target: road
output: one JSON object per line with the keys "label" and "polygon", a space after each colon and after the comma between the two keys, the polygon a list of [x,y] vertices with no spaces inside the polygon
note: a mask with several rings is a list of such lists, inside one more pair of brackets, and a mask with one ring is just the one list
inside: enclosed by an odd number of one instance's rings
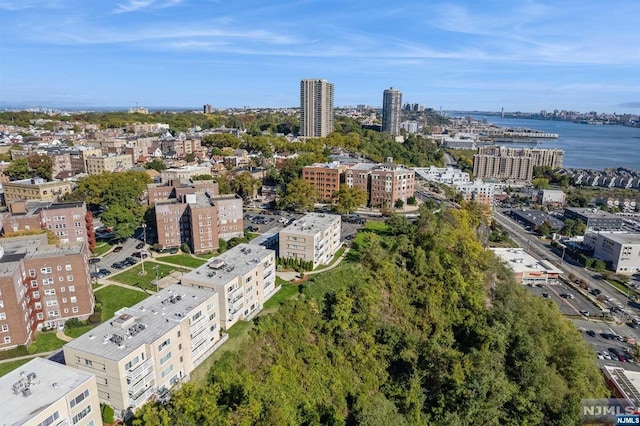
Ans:
{"label": "road", "polygon": [[[564,271],[566,277],[571,273],[578,279],[584,279],[587,283],[589,290],[596,288],[602,292],[602,296],[611,300],[601,302],[605,308],[609,308],[619,305],[625,308],[625,314],[615,314],[613,319],[619,322],[623,322],[628,321],[631,317],[640,316],[640,306],[622,294],[615,288],[605,281],[595,277],[588,271],[581,267],[569,263],[553,252],[535,235],[530,233],[521,227],[514,221],[509,218],[498,211],[494,211],[494,217],[497,223],[501,225],[511,236],[511,237],[519,246],[524,248],[535,257],[545,260],[551,263],[556,267]],[[640,340],[640,330],[628,328],[626,333]],[[597,309],[593,304],[591,309],[586,309],[591,313],[596,313]],[[574,304],[578,310],[582,309],[577,306],[578,302],[566,301],[566,303]],[[572,293],[577,295],[578,291],[573,289]]]}

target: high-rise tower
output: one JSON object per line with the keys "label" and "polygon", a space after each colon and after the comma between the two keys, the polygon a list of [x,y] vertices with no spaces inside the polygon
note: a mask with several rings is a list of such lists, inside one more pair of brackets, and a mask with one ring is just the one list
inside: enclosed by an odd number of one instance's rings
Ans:
{"label": "high-rise tower", "polygon": [[401,112],[402,100],[402,93],[392,87],[390,89],[384,90],[383,99],[382,131],[389,133],[392,135],[399,135],[400,133]]}
{"label": "high-rise tower", "polygon": [[334,116],[333,113],[333,101],[334,85],[323,79],[306,79],[301,81],[300,86],[300,105],[301,109],[300,124],[300,135],[306,137],[322,137],[326,136],[333,131]]}

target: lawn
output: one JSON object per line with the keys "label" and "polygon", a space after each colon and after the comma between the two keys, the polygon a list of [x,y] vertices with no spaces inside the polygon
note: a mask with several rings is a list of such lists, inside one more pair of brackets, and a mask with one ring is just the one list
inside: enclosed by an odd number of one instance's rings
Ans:
{"label": "lawn", "polygon": [[145,275],[140,275],[141,265],[139,264],[130,269],[110,277],[109,279],[114,281],[139,287],[143,289],[149,289],[155,291],[156,289],[155,281],[156,277],[156,266],[157,268],[157,276],[160,279],[174,272],[187,272],[190,270],[186,269],[157,263],[150,261],[145,261]]}
{"label": "lawn", "polygon": [[327,268],[333,265],[340,257],[344,253],[345,249],[346,248],[342,247],[336,253],[328,265],[320,265],[315,268],[314,271],[319,271],[323,269]]}
{"label": "lawn", "polygon": [[207,260],[210,259],[219,255],[220,254],[216,252],[212,252],[214,253],[194,255],[198,258],[205,259]]}
{"label": "lawn", "polygon": [[96,247],[94,251],[94,255],[97,257],[104,255],[107,252],[113,247],[112,245],[106,242],[101,242],[103,243],[97,243]]}
{"label": "lawn", "polygon": [[16,369],[30,361],[32,359],[22,359],[20,360],[3,363],[0,364],[0,377],[1,377]]}
{"label": "lawn", "polygon": [[364,279],[360,276],[360,272],[355,265],[347,262],[343,262],[335,268],[322,274],[310,275],[311,278],[306,282],[301,284],[302,288],[301,292],[311,299],[322,301],[325,294],[342,288],[346,288],[353,283],[361,281]]}
{"label": "lawn", "polygon": [[264,303],[264,310],[269,312],[264,313],[270,313],[273,307],[273,311],[277,308],[285,301],[290,299],[299,294],[300,287],[283,281],[285,283],[283,284],[278,283],[281,287],[279,291],[272,296],[269,300]]}
{"label": "lawn", "polygon": [[190,255],[186,254],[178,254],[174,255],[171,255],[159,257],[156,259],[163,262],[171,263],[176,265],[194,269],[206,263],[206,260],[194,257]]}
{"label": "lawn", "polygon": [[[102,304],[101,321],[105,321],[113,317],[114,313],[118,310],[124,307],[129,307],[143,300],[149,296],[146,293],[113,285],[102,288],[95,293],[97,300]],[[65,329],[65,334],[71,337],[76,338],[92,329],[98,324],[92,325],[89,324]]]}
{"label": "lawn", "polygon": [[53,351],[62,347],[66,342],[56,337],[56,331],[49,331],[47,332],[38,332],[36,335],[36,341],[32,343],[29,347],[29,353],[32,354],[44,352],[48,352]]}
{"label": "lawn", "polygon": [[387,235],[388,231],[388,227],[384,222],[376,221],[368,221],[365,225],[363,229],[363,231],[367,231],[374,232],[380,235]]}
{"label": "lawn", "polygon": [[208,373],[213,364],[221,358],[224,353],[238,350],[248,342],[250,337],[249,332],[253,326],[253,322],[239,321],[230,328],[227,332],[229,335],[229,339],[190,374],[190,380],[199,384],[203,384],[207,378]]}

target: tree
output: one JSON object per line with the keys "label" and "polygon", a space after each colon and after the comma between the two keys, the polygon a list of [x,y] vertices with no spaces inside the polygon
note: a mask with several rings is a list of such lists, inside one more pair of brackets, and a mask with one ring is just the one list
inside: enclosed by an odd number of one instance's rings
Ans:
{"label": "tree", "polygon": [[404,217],[395,213],[391,213],[387,219],[386,219],[385,223],[389,228],[389,232],[395,236],[399,235],[411,233],[412,225]]}
{"label": "tree", "polygon": [[240,143],[240,139],[230,134],[226,133],[219,134],[213,134],[207,135],[202,139],[201,144],[206,147],[210,147],[225,148],[225,147],[238,148]]}
{"label": "tree", "polygon": [[231,182],[227,175],[222,175],[213,179],[217,184],[218,182],[218,188],[219,194],[229,194],[233,193],[233,188],[232,190]]}
{"label": "tree", "polygon": [[407,199],[407,204],[413,206],[417,205],[417,200],[415,196],[412,196]]}
{"label": "tree", "polygon": [[366,191],[356,186],[350,187],[347,185],[341,185],[336,195],[337,201],[335,208],[337,213],[342,214],[350,214],[355,212],[357,208],[366,204],[368,196]]}
{"label": "tree", "polygon": [[537,178],[533,179],[532,183],[535,188],[540,190],[541,189],[548,189],[549,187],[549,180],[545,178],[539,177],[541,178]]}
{"label": "tree", "polygon": [[249,172],[242,172],[237,174],[234,179],[231,183],[231,190],[241,196],[245,202],[253,198],[261,184],[261,180],[253,177],[253,175]]}
{"label": "tree", "polygon": [[167,165],[160,159],[156,158],[146,163],[144,166],[145,169],[152,169],[158,171],[156,172],[160,172],[163,170],[167,169]]}
{"label": "tree", "polygon": [[101,221],[107,226],[112,227],[115,239],[122,240],[129,238],[134,234],[135,228],[136,230],[141,223],[140,218],[131,210],[119,204],[112,204],[100,217]]}
{"label": "tree", "polygon": [[541,226],[539,227],[538,231],[541,235],[546,236],[547,236],[551,235],[552,231],[552,229],[551,225],[548,220],[545,220]]}
{"label": "tree", "polygon": [[4,171],[4,174],[8,176],[12,181],[25,179],[29,178],[34,177],[33,172],[30,168],[27,158],[18,158],[11,163]]}
{"label": "tree", "polygon": [[286,185],[286,190],[278,198],[276,202],[278,207],[283,210],[292,210],[297,211],[312,210],[318,198],[316,188],[309,183],[301,179],[294,179]]}
{"label": "tree", "polygon": [[45,155],[37,154],[32,154],[27,157],[29,168],[32,172],[33,176],[39,176],[43,178],[49,182],[52,178],[52,173],[54,164],[53,157]]}
{"label": "tree", "polygon": [[192,179],[190,180],[195,181],[214,180],[214,177],[212,175],[208,174],[198,174],[200,175],[195,175],[190,178]]}
{"label": "tree", "polygon": [[185,158],[185,161],[189,163],[192,162],[194,162],[196,158],[196,155],[193,153],[188,153]]}
{"label": "tree", "polygon": [[404,201],[401,199],[397,199],[394,204],[394,207],[397,209],[402,209],[404,206]]}

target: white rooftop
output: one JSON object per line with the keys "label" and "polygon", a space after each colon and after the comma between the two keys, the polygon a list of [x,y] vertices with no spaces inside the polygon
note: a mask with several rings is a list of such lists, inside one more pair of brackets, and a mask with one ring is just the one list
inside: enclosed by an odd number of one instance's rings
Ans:
{"label": "white rooftop", "polygon": [[29,424],[29,419],[43,410],[86,382],[90,380],[93,375],[40,357],[33,359],[24,365],[0,378],[0,392],[2,403],[0,410],[2,416],[0,423],[7,425],[18,425]]}
{"label": "white rooftop", "polygon": [[640,233],[600,233],[603,235],[608,239],[609,239],[623,245],[628,244],[640,244]]}
{"label": "white rooftop", "polygon": [[209,260],[206,264],[199,267],[182,276],[184,282],[196,281],[201,282],[209,288],[216,286],[224,286],[232,280],[240,276],[245,275],[252,270],[260,263],[276,252],[263,246],[243,243],[236,246],[222,254]]}
{"label": "white rooftop", "polygon": [[606,365],[602,368],[604,368],[611,378],[613,378],[618,388],[620,388],[626,395],[629,400],[636,401],[640,401],[640,372]]}
{"label": "white rooftop", "polygon": [[66,344],[65,347],[92,354],[114,361],[118,361],[134,350],[142,345],[153,343],[161,336],[175,327],[176,323],[186,320],[192,310],[214,294],[211,289],[202,289],[174,284],[149,297],[130,308],[124,308],[116,312],[112,319],[101,324],[92,330]]}
{"label": "white rooftop", "polygon": [[281,233],[313,235],[325,230],[333,223],[336,218],[340,219],[339,215],[315,213],[309,213],[293,222],[282,230]]}
{"label": "white rooftop", "polygon": [[491,250],[509,266],[513,270],[517,273],[536,272],[556,273],[559,274],[563,272],[552,265],[546,262],[537,259],[530,255],[522,248],[491,248]]}

